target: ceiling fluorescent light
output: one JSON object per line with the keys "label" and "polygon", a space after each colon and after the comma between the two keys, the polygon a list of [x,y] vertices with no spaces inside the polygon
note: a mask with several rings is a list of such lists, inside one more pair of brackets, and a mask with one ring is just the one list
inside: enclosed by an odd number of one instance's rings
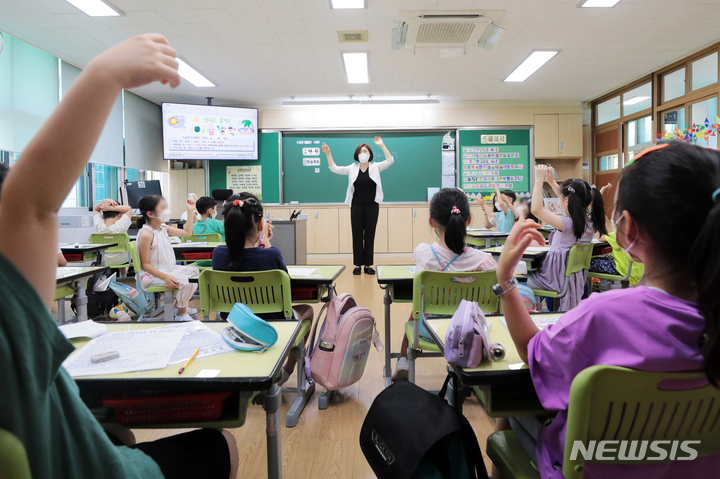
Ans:
{"label": "ceiling fluorescent light", "polygon": [[624,105],[633,105],[647,100],[651,98],[648,96],[636,96],[624,101]]}
{"label": "ceiling fluorescent light", "polygon": [[485,30],[482,35],[478,43],[480,47],[488,51],[492,50],[492,49],[497,43],[505,31],[505,29],[499,26],[492,22]]}
{"label": "ceiling fluorescent light", "polygon": [[179,75],[190,83],[196,87],[215,87],[216,85],[209,80],[188,64],[178,57],[177,60],[179,65],[178,70]]}
{"label": "ceiling fluorescent light", "polygon": [[535,51],[503,81],[507,82],[523,82],[557,54],[560,50],[554,50],[552,51]]}
{"label": "ceiling fluorescent light", "polygon": [[367,0],[329,0],[330,8],[333,9],[362,9],[367,8]]}
{"label": "ceiling fluorescent light", "polygon": [[120,16],[120,12],[116,10],[101,0],[65,0],[89,16],[93,17],[110,16]]}
{"label": "ceiling fluorescent light", "polygon": [[369,83],[368,66],[368,52],[343,52],[342,56],[348,83],[353,84]]}
{"label": "ceiling fluorescent light", "polygon": [[426,104],[436,104],[441,103],[436,99],[429,99],[395,100],[375,100],[371,99],[365,100],[331,100],[317,101],[313,100],[309,101],[291,101],[282,103],[283,107],[323,106],[348,105],[403,105]]}
{"label": "ceiling fluorescent light", "polygon": [[621,0],[582,0],[578,5],[578,7],[587,8],[610,8],[615,6]]}

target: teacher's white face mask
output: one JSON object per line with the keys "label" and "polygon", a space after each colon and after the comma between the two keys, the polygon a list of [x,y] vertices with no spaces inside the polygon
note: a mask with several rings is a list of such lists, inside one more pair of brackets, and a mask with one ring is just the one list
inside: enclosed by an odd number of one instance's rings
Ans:
{"label": "teacher's white face mask", "polygon": [[370,155],[367,153],[360,153],[358,156],[360,163],[366,163],[369,161]]}

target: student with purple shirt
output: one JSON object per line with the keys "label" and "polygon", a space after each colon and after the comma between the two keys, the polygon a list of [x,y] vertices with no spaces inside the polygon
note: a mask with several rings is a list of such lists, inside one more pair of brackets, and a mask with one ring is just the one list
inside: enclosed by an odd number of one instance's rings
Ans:
{"label": "student with purple shirt", "polygon": [[[502,304],[510,333],[522,359],[528,363],[535,388],[544,407],[558,413],[551,424],[543,426],[537,418],[512,418],[498,421],[497,430],[512,427],[537,462],[542,478],[561,478],[570,388],[576,374],[593,365],[611,365],[658,372],[704,370],[709,381],[717,386],[720,375],[720,250],[720,155],[717,151],[679,142],[655,146],[642,153],[620,175],[614,215],[617,243],[637,262],[646,265],[646,286],[595,294],[561,317],[557,323],[541,331],[535,326],[511,281],[515,267],[531,240],[541,237],[536,224],[523,223],[509,237],[499,261],[497,272],[499,284],[503,285]],[[714,454],[687,461],[627,465],[588,463],[585,469],[584,478],[621,477],[715,477],[720,469],[720,455]],[[501,475],[494,469],[492,477],[496,479]]]}

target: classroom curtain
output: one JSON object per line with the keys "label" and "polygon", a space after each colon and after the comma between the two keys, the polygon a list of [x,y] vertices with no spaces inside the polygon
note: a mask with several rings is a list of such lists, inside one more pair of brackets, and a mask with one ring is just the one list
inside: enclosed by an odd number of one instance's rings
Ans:
{"label": "classroom curtain", "polygon": [[162,131],[161,107],[132,93],[125,91],[124,96],[125,130],[125,164],[126,168],[164,172],[168,171],[168,161],[163,159]]}
{"label": "classroom curtain", "polygon": [[[122,100],[121,95],[118,95],[95,148],[89,160],[92,163],[97,163],[110,166],[123,167],[123,121]],[[68,91],[72,84],[80,74],[82,70],[62,60],[60,70],[61,88],[63,96]]]}

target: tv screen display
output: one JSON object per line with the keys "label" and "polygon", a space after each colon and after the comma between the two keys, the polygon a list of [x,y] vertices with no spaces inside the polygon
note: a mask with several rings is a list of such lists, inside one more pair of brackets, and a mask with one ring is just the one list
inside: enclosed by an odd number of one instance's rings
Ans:
{"label": "tv screen display", "polygon": [[146,180],[144,181],[126,182],[126,188],[128,204],[131,208],[138,208],[139,202],[144,196],[153,195],[158,195],[162,196],[161,186],[159,180]]}
{"label": "tv screen display", "polygon": [[258,109],[213,106],[167,103],[162,103],[162,112],[164,159],[169,160],[258,160],[258,130],[257,123]]}

